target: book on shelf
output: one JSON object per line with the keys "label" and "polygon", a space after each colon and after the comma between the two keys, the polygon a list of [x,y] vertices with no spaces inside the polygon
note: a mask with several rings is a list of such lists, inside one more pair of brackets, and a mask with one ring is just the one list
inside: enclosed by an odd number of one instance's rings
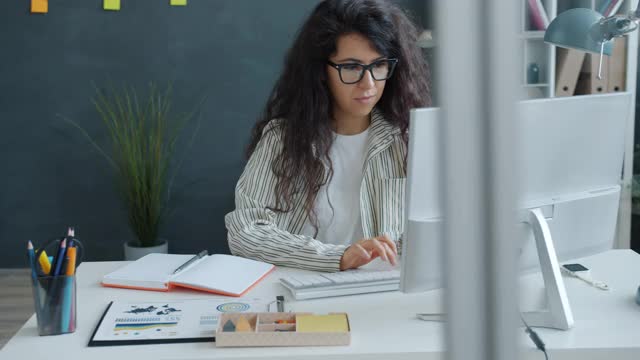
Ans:
{"label": "book on shelf", "polygon": [[605,0],[607,1],[603,1],[599,7],[597,9],[598,12],[603,15],[606,16],[607,12],[607,10],[611,5],[614,1],[615,0]]}
{"label": "book on shelf", "polygon": [[547,13],[541,0],[527,0],[528,7],[529,11],[531,25],[534,30],[545,30],[549,25],[550,21]]}
{"label": "book on shelf", "polygon": [[604,2],[603,2],[599,8],[598,7],[598,12],[600,13],[606,17],[611,16],[617,13],[623,2],[623,0],[608,0]]}

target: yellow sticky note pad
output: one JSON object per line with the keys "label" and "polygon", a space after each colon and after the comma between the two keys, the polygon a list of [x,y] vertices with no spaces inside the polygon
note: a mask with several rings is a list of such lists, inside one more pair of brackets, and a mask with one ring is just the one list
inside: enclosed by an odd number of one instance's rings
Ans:
{"label": "yellow sticky note pad", "polygon": [[120,0],[104,0],[103,5],[104,9],[107,10],[120,10],[121,4],[120,5]]}
{"label": "yellow sticky note pad", "polygon": [[34,13],[48,13],[48,0],[31,0],[31,12]]}
{"label": "yellow sticky note pad", "polygon": [[296,316],[296,324],[297,332],[349,332],[348,322],[346,314],[331,314],[329,315],[300,315]]}
{"label": "yellow sticky note pad", "polygon": [[173,6],[186,6],[187,4],[187,0],[170,0],[170,5]]}

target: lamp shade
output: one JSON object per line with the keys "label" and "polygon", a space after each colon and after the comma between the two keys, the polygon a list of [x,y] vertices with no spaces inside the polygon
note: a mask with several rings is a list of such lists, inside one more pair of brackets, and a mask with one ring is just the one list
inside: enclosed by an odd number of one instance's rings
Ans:
{"label": "lamp shade", "polygon": [[[565,48],[575,49],[599,54],[601,50],[601,44],[605,36],[602,31],[599,23],[603,16],[594,10],[583,8],[573,8],[558,15],[550,24],[545,32],[544,41],[553,45]],[[604,47],[604,54],[611,55],[613,46],[612,41],[606,41]]]}

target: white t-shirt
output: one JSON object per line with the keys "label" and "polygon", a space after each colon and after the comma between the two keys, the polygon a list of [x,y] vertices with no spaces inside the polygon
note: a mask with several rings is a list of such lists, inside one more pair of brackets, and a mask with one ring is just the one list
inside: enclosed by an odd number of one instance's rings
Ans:
{"label": "white t-shirt", "polygon": [[[318,233],[316,239],[328,244],[348,245],[363,238],[362,224],[360,210],[360,189],[363,178],[363,172],[368,142],[369,128],[361,133],[354,135],[345,135],[335,134],[335,139],[330,150],[329,154],[333,167],[333,176],[330,182],[320,188],[315,201],[315,208],[318,220]],[[308,219],[302,230],[302,235],[314,236],[315,229]]]}

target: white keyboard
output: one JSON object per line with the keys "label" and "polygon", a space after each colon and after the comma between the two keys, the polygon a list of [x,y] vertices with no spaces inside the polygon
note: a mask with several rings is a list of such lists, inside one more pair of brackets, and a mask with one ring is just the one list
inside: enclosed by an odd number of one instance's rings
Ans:
{"label": "white keyboard", "polygon": [[280,278],[282,285],[289,289],[296,300],[300,300],[367,293],[399,290],[400,276],[400,269],[375,271],[367,270],[352,270],[333,273],[323,273],[303,274],[287,276]]}

